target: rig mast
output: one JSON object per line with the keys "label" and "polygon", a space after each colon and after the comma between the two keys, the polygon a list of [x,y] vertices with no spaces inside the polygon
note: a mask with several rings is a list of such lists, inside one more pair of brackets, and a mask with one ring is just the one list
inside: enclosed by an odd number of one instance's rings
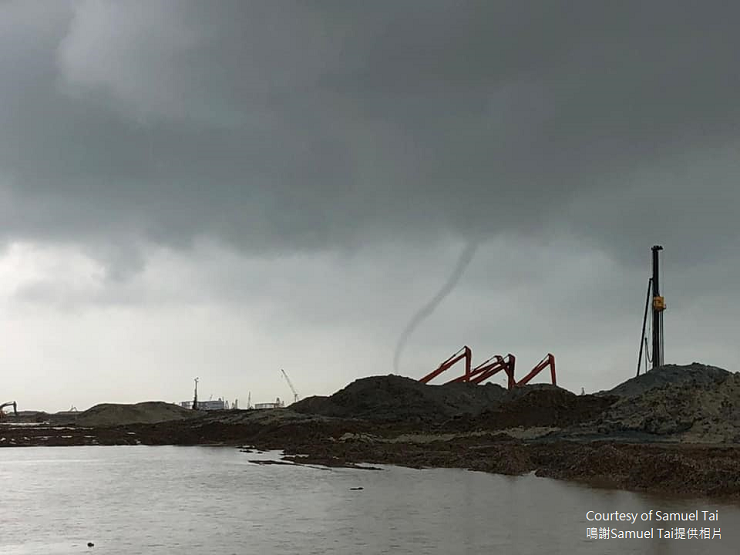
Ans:
{"label": "rig mast", "polygon": [[666,307],[664,298],[660,296],[659,265],[659,251],[664,249],[662,246],[656,245],[652,247],[652,254],[653,276],[652,280],[653,296],[652,313],[653,317],[652,342],[653,354],[652,367],[655,368],[664,365],[663,317],[663,312]]}
{"label": "rig mast", "polygon": [[[652,308],[652,358],[651,360],[653,369],[663,365],[664,361],[663,313],[666,308],[665,298],[660,294],[660,284],[659,251],[663,250],[663,247],[659,245],[652,246],[652,276],[648,281],[647,293],[642,328],[642,332],[638,360],[637,375],[640,375],[641,364],[643,355],[643,350],[647,351],[647,346],[648,340],[645,334],[649,307]],[[652,292],[652,303],[650,303],[651,294]]]}

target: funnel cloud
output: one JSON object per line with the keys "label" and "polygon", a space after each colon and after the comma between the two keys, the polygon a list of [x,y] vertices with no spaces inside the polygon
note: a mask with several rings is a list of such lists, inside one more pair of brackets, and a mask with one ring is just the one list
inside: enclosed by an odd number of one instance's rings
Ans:
{"label": "funnel cloud", "polygon": [[395,373],[398,373],[399,361],[410,336],[423,321],[432,315],[435,310],[452,291],[458,283],[462,276],[474,257],[478,244],[474,242],[470,242],[465,247],[461,254],[453,271],[438,293],[426,304],[416,312],[402,332],[398,340],[394,354],[393,364]]}

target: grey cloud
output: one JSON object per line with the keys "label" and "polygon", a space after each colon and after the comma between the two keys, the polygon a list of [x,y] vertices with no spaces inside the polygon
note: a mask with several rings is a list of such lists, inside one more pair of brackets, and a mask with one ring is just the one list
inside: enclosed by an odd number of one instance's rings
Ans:
{"label": "grey cloud", "polygon": [[[731,216],[740,196],[734,182],[738,121],[735,23],[740,9],[729,3],[452,2],[223,2],[206,5],[198,2],[61,2],[48,14],[37,4],[14,3],[4,8],[8,28],[25,21],[24,31],[4,35],[0,119],[0,184],[13,197],[16,208],[3,207],[4,237],[85,243],[93,254],[119,245],[123,265],[130,251],[134,270],[142,258],[127,244],[145,240],[187,249],[200,237],[213,237],[251,255],[352,249],[387,240],[428,246],[450,235],[478,240],[502,235],[540,237],[574,233],[628,263],[642,262],[644,244],[674,237],[691,245],[684,256],[716,256],[716,233],[726,241],[738,240]],[[702,160],[701,169],[675,170],[677,161]],[[696,232],[687,232],[684,222],[690,214]],[[697,180],[704,190],[697,204]]]}

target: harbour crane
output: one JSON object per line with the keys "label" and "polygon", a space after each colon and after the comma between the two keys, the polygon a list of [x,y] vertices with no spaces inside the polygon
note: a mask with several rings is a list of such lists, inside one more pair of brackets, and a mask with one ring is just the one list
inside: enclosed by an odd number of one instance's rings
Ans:
{"label": "harbour crane", "polygon": [[284,369],[281,369],[282,374],[287,382],[293,394],[294,398],[294,403],[298,401],[299,397],[292,383]]}

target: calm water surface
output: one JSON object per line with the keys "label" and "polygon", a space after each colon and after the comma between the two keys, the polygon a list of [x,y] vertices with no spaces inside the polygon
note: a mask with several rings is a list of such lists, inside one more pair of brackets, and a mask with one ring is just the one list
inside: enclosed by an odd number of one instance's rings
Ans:
{"label": "calm water surface", "polygon": [[[737,554],[740,550],[740,507],[703,500],[675,500],[597,489],[528,476],[516,478],[453,470],[415,470],[385,467],[381,471],[254,465],[248,460],[271,455],[246,454],[230,448],[126,446],[0,449],[0,553],[6,555],[83,553],[139,555],[193,553],[246,554],[548,554]],[[588,540],[586,518],[587,511],[719,510],[720,522],[705,525],[721,529],[721,540]],[[620,528],[632,529],[633,525],[617,524]],[[89,540],[96,544],[91,550],[86,545]]]}

